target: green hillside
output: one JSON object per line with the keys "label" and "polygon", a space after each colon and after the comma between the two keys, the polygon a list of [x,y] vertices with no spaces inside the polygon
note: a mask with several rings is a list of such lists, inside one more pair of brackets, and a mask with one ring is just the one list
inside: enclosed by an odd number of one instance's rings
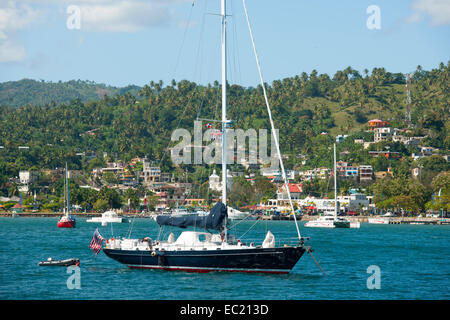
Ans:
{"label": "green hillside", "polygon": [[[164,85],[161,81],[151,82],[134,95],[129,92],[108,96],[85,103],[80,97],[67,103],[42,104],[43,96],[68,99],[69,94],[54,88],[64,88],[69,92],[84,92],[84,97],[95,97],[100,86],[84,82],[64,83],[63,87],[50,83],[42,83],[43,92],[36,92],[36,83],[23,80],[16,96],[10,91],[12,101],[18,101],[28,96],[31,102],[16,108],[5,102],[0,111],[0,134],[1,160],[8,163],[16,170],[33,166],[44,167],[57,167],[68,161],[75,167],[82,168],[81,159],[74,153],[92,151],[117,155],[120,159],[128,160],[136,156],[147,156],[156,161],[171,159],[167,148],[175,144],[170,141],[171,134],[177,128],[193,129],[193,123],[196,118],[220,119],[220,95],[221,87],[218,82],[204,86],[185,80]],[[366,70],[361,74],[350,67],[332,76],[313,72],[279,80],[267,85],[269,98],[276,126],[280,131],[282,152],[290,157],[288,166],[299,167],[298,154],[308,155],[308,166],[330,165],[331,159],[329,149],[338,133],[373,139],[364,132],[368,120],[378,118],[390,121],[392,126],[404,129],[406,91],[404,74],[386,72],[385,68],[375,68],[370,73]],[[449,150],[450,62],[446,66],[442,63],[436,69],[425,71],[419,66],[412,76],[412,118],[415,128],[410,134],[428,136],[423,142],[444,152]],[[231,84],[228,88],[229,118],[235,120],[234,128],[270,129],[261,87],[243,87]],[[30,146],[29,152],[18,152],[18,146]],[[26,83],[32,84],[28,90]],[[95,129],[95,134],[88,133]]]}
{"label": "green hillside", "polygon": [[19,81],[12,81],[0,83],[0,105],[6,105],[16,107],[31,105],[54,105],[64,103],[68,103],[76,99],[85,102],[101,99],[104,95],[113,96],[120,94],[124,94],[128,92],[131,94],[136,95],[141,88],[133,85],[121,88],[109,86],[88,81],[74,80],[66,82],[51,82],[39,81],[28,79],[24,79]]}

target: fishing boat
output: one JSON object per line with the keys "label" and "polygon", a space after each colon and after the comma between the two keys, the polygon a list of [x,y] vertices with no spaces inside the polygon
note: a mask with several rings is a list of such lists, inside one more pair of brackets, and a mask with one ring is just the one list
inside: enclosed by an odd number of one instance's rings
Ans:
{"label": "fishing boat", "polygon": [[[295,214],[294,219],[298,237],[287,239],[276,239],[269,229],[261,242],[245,242],[228,231],[229,212],[227,205],[227,154],[226,133],[230,122],[227,118],[227,102],[226,87],[227,83],[226,58],[226,30],[227,19],[226,0],[221,0],[221,8],[222,32],[221,36],[222,62],[222,129],[221,133],[222,149],[222,200],[217,202],[207,216],[186,216],[178,217],[171,215],[157,215],[156,221],[160,227],[159,235],[165,233],[160,231],[166,226],[191,229],[181,232],[177,239],[171,231],[167,239],[152,240],[149,236],[142,239],[126,238],[122,239],[112,238],[107,240],[103,252],[109,257],[132,268],[171,270],[179,270],[191,272],[240,272],[273,273],[278,274],[289,273],[305,252],[311,253],[309,246],[305,246],[305,240],[309,239],[301,237]],[[286,187],[287,180],[269,104],[255,48],[251,29],[244,0],[243,2],[246,16],[270,121],[283,178]],[[288,197],[293,214],[294,209],[288,188]]]}
{"label": "fishing boat", "polygon": [[64,183],[64,214],[59,220],[57,224],[58,229],[59,228],[75,228],[76,224],[76,219],[71,215],[70,198],[70,194],[68,178],[68,174],[67,163],[66,164],[65,176]]}
{"label": "fishing boat", "polygon": [[107,212],[102,213],[101,217],[93,217],[89,219],[86,220],[86,222],[93,223],[103,223],[101,224],[110,223],[125,223],[129,221],[127,218],[120,217],[116,212],[112,210],[105,211]]}

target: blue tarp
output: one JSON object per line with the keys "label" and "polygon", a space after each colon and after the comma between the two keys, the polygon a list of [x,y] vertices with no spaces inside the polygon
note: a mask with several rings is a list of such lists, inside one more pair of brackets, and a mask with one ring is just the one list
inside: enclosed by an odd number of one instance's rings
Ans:
{"label": "blue tarp", "polygon": [[162,225],[174,226],[182,228],[193,226],[199,228],[208,229],[219,230],[223,228],[223,222],[227,214],[227,207],[221,202],[216,203],[207,216],[197,216],[173,217],[169,215],[157,216],[156,222],[161,226]]}

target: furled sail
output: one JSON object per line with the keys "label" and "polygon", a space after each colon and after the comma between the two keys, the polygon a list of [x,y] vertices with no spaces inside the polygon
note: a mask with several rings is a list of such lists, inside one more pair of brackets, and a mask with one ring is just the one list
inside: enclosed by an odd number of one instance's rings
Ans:
{"label": "furled sail", "polygon": [[168,215],[158,216],[155,221],[161,226],[163,225],[174,226],[184,228],[191,226],[207,229],[220,230],[223,228],[223,222],[227,214],[227,207],[221,202],[216,203],[207,216],[193,216],[173,217]]}

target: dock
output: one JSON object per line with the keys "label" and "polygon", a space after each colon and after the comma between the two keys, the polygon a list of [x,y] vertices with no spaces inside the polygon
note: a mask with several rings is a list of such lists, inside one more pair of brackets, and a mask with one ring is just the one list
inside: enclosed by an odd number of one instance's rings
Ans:
{"label": "dock", "polygon": [[[390,220],[388,224],[402,224],[423,225],[450,225],[450,218],[446,218],[424,217],[384,217]],[[378,217],[376,216],[346,216],[344,217],[353,222],[368,223],[368,218]],[[318,216],[306,216],[302,216],[302,221],[307,221],[314,220],[318,218]]]}

